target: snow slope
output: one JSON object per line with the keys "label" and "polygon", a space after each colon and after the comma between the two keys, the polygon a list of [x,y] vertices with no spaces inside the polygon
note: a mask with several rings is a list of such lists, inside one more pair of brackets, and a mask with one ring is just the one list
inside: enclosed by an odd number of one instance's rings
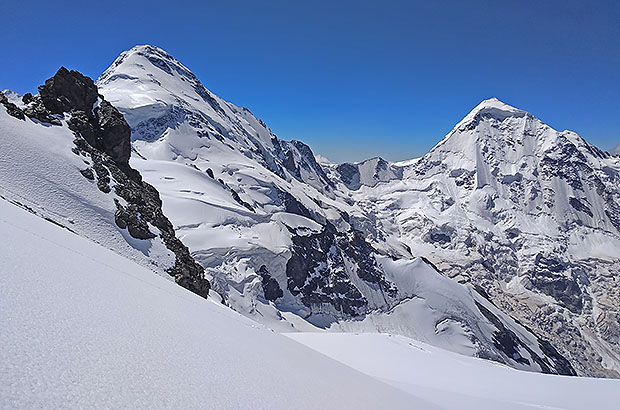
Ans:
{"label": "snow slope", "polygon": [[351,369],[265,328],[214,301],[203,299],[117,254],[31,214],[0,199],[0,290],[0,409],[62,408],[67,409],[164,409],[171,408],[194,409],[385,409],[438,408],[418,398]]}
{"label": "snow slope", "polygon": [[408,392],[412,392],[430,402],[451,408],[463,410],[475,410],[489,408],[508,410],[547,409],[582,410],[588,409],[607,410],[617,409],[617,390],[620,386],[620,381],[614,380],[545,375],[519,371],[500,364],[456,354],[401,336],[388,334],[328,333],[291,333],[287,336],[347,365]]}

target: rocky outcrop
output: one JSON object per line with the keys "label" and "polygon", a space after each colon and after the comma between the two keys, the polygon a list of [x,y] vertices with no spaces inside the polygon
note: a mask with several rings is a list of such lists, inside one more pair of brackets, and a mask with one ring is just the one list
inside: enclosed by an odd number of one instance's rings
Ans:
{"label": "rocky outcrop", "polygon": [[277,281],[271,275],[265,265],[263,265],[259,268],[258,273],[261,277],[261,281],[264,295],[267,300],[271,301],[275,301],[283,296],[283,292]]}
{"label": "rocky outcrop", "polygon": [[[39,87],[40,99],[44,107],[52,114],[61,114],[68,111],[72,115],[68,125],[75,132],[80,134],[91,146],[108,154],[116,162],[123,165],[127,164],[130,154],[130,128],[120,112],[102,97],[98,94],[97,87],[91,79],[74,70],[70,71],[62,66],[53,77],[47,80],[44,85]],[[40,107],[33,109],[40,112]],[[36,100],[33,105],[37,107]]]}
{"label": "rocky outcrop", "polygon": [[92,113],[93,107],[98,98],[98,93],[97,88],[91,79],[74,70],[70,71],[62,66],[53,77],[47,80],[44,85],[38,87],[41,99],[46,108],[53,114],[61,114],[65,112],[82,111]]}
{"label": "rocky outcrop", "polygon": [[40,95],[34,96],[29,93],[24,96],[22,101],[26,104],[24,111],[25,115],[34,120],[44,123],[49,124],[56,125],[60,126],[62,123],[59,118],[59,115],[55,115],[50,112],[45,106],[42,101]]}
{"label": "rocky outcrop", "polygon": [[[379,267],[374,257],[375,251],[358,230],[352,229],[340,233],[333,224],[327,221],[318,232],[308,233],[303,229],[299,231],[289,227],[291,242],[291,256],[286,265],[287,289],[294,296],[299,297],[303,305],[318,312],[332,314],[342,317],[350,318],[363,316],[372,308],[359,286],[355,284],[353,277],[357,277],[368,285],[393,298],[397,296],[397,288],[387,280],[384,273]],[[281,196],[282,202],[287,212],[314,219],[312,213],[289,193],[282,191]]]}
{"label": "rocky outcrop", "polygon": [[337,242],[337,232],[329,222],[321,232],[310,235],[297,235],[293,231],[291,238],[293,245],[291,250],[293,254],[286,264],[286,272],[288,280],[288,289],[293,296],[299,295],[303,304],[308,307],[318,309],[322,308],[331,313],[329,309],[334,309],[347,317],[354,317],[366,313],[368,301],[351,281],[346,268],[344,259]]}
{"label": "rocky outcrop", "polygon": [[108,102],[102,98],[101,102],[95,110],[96,116],[98,117],[100,130],[100,143],[103,151],[107,153],[115,160],[120,163],[127,163],[129,159],[131,150],[130,137],[131,131],[129,126],[119,111]]}
{"label": "rocky outcrop", "polygon": [[105,193],[114,193],[118,198],[114,199],[117,209],[115,216],[115,222],[120,229],[126,229],[133,238],[147,240],[159,236],[165,245],[175,256],[175,265],[167,271],[180,285],[197,294],[204,297],[208,296],[210,285],[204,274],[204,270],[191,256],[187,247],[176,237],[172,224],[163,213],[161,200],[158,191],[152,186],[143,181],[139,172],[131,168],[128,163],[130,155],[130,128],[122,114],[99,94],[93,81],[76,71],[70,71],[62,67],[55,75],[39,87],[40,96],[25,95],[26,114],[40,121],[55,124],[61,124],[56,115],[71,114],[67,124],[76,136],[74,154],[90,158],[92,166],[80,172],[85,178],[96,181],[98,189]]}

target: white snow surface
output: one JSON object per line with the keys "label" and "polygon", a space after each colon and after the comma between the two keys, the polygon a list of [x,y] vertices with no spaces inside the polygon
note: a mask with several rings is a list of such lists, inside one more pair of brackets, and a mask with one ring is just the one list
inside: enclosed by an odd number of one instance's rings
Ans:
{"label": "white snow surface", "polygon": [[205,300],[119,255],[0,199],[0,290],[0,409],[170,409],[337,409],[348,408],[371,409],[429,409],[442,408],[352,369],[247,319],[213,300]]}
{"label": "white snow surface", "polygon": [[589,409],[608,410],[617,409],[617,390],[620,386],[620,381],[614,380],[547,375],[515,370],[507,366],[485,360],[463,356],[402,336],[389,334],[349,333],[288,333],[287,336],[351,367],[401,389],[447,408],[463,410],[495,409],[510,410],[543,409],[584,410]]}

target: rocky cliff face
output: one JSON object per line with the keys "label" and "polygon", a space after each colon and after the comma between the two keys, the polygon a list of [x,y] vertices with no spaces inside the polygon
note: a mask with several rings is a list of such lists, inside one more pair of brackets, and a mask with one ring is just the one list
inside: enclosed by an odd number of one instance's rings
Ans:
{"label": "rocky cliff face", "polygon": [[54,76],[46,81],[45,85],[39,87],[40,100],[44,107],[52,114],[62,114],[69,111],[71,115],[69,122],[70,128],[85,140],[92,147],[109,155],[111,159],[121,166],[127,166],[130,155],[130,128],[118,110],[104,99],[99,97],[97,88],[92,80],[76,71],[69,71],[62,66]]}

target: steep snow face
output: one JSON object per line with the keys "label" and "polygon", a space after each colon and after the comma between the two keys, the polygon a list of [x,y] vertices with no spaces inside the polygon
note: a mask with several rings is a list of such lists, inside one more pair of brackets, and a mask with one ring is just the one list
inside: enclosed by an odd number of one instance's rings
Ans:
{"label": "steep snow face", "polygon": [[61,408],[68,409],[104,408],[160,409],[339,409],[343,408],[380,409],[440,408],[417,397],[349,368],[235,313],[218,302],[203,299],[119,255],[29,213],[0,199],[0,285],[2,292],[0,304],[0,409]]}
{"label": "steep snow face", "polygon": [[[617,182],[617,175],[613,173],[604,173],[603,168],[616,165],[613,160],[608,166],[606,154],[589,144],[576,134],[569,131],[557,132],[533,116],[492,99],[483,102],[458,124],[452,132],[423,158],[412,170],[416,177],[427,180],[436,176],[449,176],[443,180],[450,189],[465,188],[459,190],[462,195],[459,202],[468,201],[470,209],[493,223],[501,221],[510,225],[515,214],[502,211],[517,211],[536,217],[549,217],[560,226],[580,224],[615,232],[620,229],[620,222],[615,218],[620,209],[614,205],[616,198],[613,192],[607,197],[596,191]],[[486,193],[475,199],[488,201],[476,209],[471,208],[472,196],[478,196],[480,192]],[[507,202],[490,203],[496,198]]]}
{"label": "steep snow face", "polygon": [[[102,94],[123,112],[131,125],[134,153],[130,163],[162,193],[164,210],[193,255],[206,269],[214,286],[234,309],[279,330],[306,329],[315,326],[336,330],[364,328],[369,331],[396,331],[460,352],[490,358],[521,368],[536,371],[571,373],[570,366],[552,349],[546,348],[536,336],[512,322],[471,288],[446,279],[421,259],[416,259],[396,237],[387,239],[373,217],[349,199],[346,191],[334,189],[346,172],[329,167],[331,179],[317,162],[310,148],[298,141],[282,142],[247,110],[226,102],[205,89],[190,71],[166,52],[153,46],[137,46],[123,53],[97,81]],[[348,181],[351,188],[371,187],[402,178],[402,168],[377,158],[353,166],[355,175]],[[401,263],[391,263],[392,258],[405,258]]]}
{"label": "steep snow face", "polygon": [[575,133],[568,131],[558,132],[526,112],[492,99],[484,101],[469,114],[435,147],[421,159],[405,166],[402,179],[349,192],[352,201],[374,216],[384,235],[403,241],[414,254],[426,257],[450,276],[461,282],[482,286],[494,302],[557,346],[576,363],[581,374],[620,377],[619,324],[620,215],[620,161],[592,146]]}

